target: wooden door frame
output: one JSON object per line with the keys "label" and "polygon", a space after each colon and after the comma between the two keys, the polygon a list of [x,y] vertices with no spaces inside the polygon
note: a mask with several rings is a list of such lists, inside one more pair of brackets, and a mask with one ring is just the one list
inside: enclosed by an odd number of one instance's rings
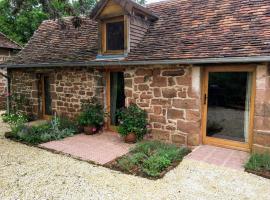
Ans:
{"label": "wooden door frame", "polygon": [[124,68],[112,68],[108,69],[108,67],[105,71],[106,83],[106,112],[108,115],[106,123],[106,129],[110,131],[117,132],[117,127],[112,125],[111,124],[110,116],[111,106],[111,91],[110,74],[112,72],[124,72]]}
{"label": "wooden door frame", "polygon": [[[252,65],[248,65],[234,66],[229,65],[227,66],[222,66],[218,67],[214,66],[205,67],[203,74],[202,94],[201,98],[202,102],[201,101],[202,109],[202,140],[203,144],[208,144],[222,147],[235,149],[249,152],[251,149],[253,141],[253,137],[254,115],[255,98],[256,84],[256,66]],[[248,72],[252,73],[252,82],[250,100],[249,126],[248,141],[247,143],[240,142],[229,140],[217,138],[208,137],[206,129],[207,123],[208,100],[208,92],[209,76],[209,72]]]}
{"label": "wooden door frame", "polygon": [[52,115],[48,115],[44,114],[47,112],[45,112],[46,108],[45,105],[46,107],[45,101],[46,101],[45,97],[46,99],[45,94],[45,77],[49,77],[49,75],[47,74],[40,74],[41,88],[42,89],[41,96],[42,105],[41,112],[41,118],[46,120],[50,120],[52,117]]}

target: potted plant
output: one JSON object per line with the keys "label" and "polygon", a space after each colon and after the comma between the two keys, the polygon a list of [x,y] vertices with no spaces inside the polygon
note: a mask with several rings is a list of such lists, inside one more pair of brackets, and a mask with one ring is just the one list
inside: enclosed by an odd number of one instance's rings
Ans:
{"label": "potted plant", "polygon": [[84,132],[85,134],[90,135],[97,133],[103,125],[104,123],[104,116],[105,114],[102,106],[95,97],[90,100],[82,104],[82,111],[78,118],[78,121],[79,125],[83,126]]}
{"label": "potted plant", "polygon": [[119,134],[123,137],[125,142],[130,143],[134,143],[139,140],[143,139],[143,137],[147,132],[147,112],[141,109],[135,104],[131,104],[128,108],[124,108],[119,111],[118,112],[117,116],[118,114],[119,123],[118,130]]}

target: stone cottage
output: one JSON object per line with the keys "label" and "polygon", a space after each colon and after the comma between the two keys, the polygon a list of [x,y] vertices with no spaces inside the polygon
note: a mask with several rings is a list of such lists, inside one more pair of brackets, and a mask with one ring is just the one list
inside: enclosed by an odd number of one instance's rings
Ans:
{"label": "stone cottage", "polygon": [[[15,42],[9,39],[7,36],[0,32],[0,64],[4,62],[11,56],[16,54],[21,48],[22,47]],[[6,109],[6,100],[7,84],[7,80],[4,76],[7,74],[6,69],[0,69],[0,110]]]}
{"label": "stone cottage", "polygon": [[224,0],[218,1],[192,0],[188,1],[172,0],[141,6],[130,0],[101,0],[92,11],[90,16],[81,19],[81,25],[73,23],[79,20],[69,17],[64,19],[64,25],[54,21],[44,21],[24,49],[13,59],[1,66],[8,68],[8,75],[11,79],[11,92],[24,94],[28,100],[24,107],[24,111],[38,118],[47,118],[55,113],[73,118],[80,114],[81,102],[94,96],[98,97],[110,115],[105,128],[112,130],[117,124],[115,113],[117,109],[134,103],[147,111],[152,135],[154,139],[182,145],[196,146],[200,144],[208,144],[243,150],[261,152],[270,150],[270,7],[269,1]]}

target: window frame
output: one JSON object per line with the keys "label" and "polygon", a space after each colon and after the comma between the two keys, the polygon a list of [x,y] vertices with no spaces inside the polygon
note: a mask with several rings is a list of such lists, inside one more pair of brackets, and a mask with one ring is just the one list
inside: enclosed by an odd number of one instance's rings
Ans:
{"label": "window frame", "polygon": [[[126,52],[127,46],[127,21],[125,17],[123,16],[119,16],[121,17],[117,17],[104,20],[101,23],[101,53],[106,55],[107,54],[111,54],[109,55],[116,54],[124,54]],[[113,23],[115,22],[123,22],[124,24],[124,46],[123,50],[108,50],[107,47],[107,24],[109,23]]]}

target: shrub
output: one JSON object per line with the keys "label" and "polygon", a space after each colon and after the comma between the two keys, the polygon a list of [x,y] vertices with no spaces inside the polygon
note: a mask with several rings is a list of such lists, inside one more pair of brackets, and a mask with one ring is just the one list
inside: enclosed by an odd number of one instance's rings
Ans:
{"label": "shrub", "polygon": [[6,113],[2,114],[2,120],[7,123],[11,124],[15,124],[21,121],[25,121],[26,122],[28,121],[28,117],[27,116],[23,114],[18,112],[19,113],[14,113],[8,114]]}
{"label": "shrub", "polygon": [[82,112],[79,116],[78,119],[78,123],[83,126],[91,126],[100,127],[102,126],[104,122],[104,118],[105,114],[102,106],[98,101],[96,98],[92,98],[92,99],[88,101],[82,105]]}
{"label": "shrub", "polygon": [[259,171],[263,170],[267,170],[270,171],[270,155],[269,153],[265,153],[263,154],[252,154],[250,158],[246,164],[245,165],[245,169],[250,170]]}
{"label": "shrub", "polygon": [[69,129],[74,130],[75,133],[78,133],[79,132],[78,127],[78,123],[77,123],[74,121],[72,121],[65,117],[61,117],[57,118],[59,119],[59,128],[60,130],[65,129]]}
{"label": "shrub", "polygon": [[55,117],[51,120],[52,121],[45,124],[34,126],[27,126],[23,124],[16,129],[17,130],[12,130],[12,137],[14,138],[30,144],[37,144],[46,142],[54,140],[59,140],[73,135],[77,132],[76,131],[73,127],[67,127],[63,126],[66,124],[61,124],[62,121],[61,118]]}
{"label": "shrub", "polygon": [[130,133],[135,133],[137,137],[138,141],[139,140],[143,139],[143,137],[147,132],[147,112],[141,109],[135,104],[131,104],[128,108],[124,108],[118,111],[117,115],[120,123],[119,124],[118,131],[121,136],[125,136],[129,134]]}
{"label": "shrub", "polygon": [[26,115],[19,113],[15,113],[13,114],[8,114],[4,115],[3,120],[9,124],[11,129],[11,132],[15,133],[19,131],[24,125],[28,120]]}
{"label": "shrub", "polygon": [[147,175],[152,176],[158,176],[160,173],[161,172],[169,166],[170,166],[171,162],[166,156],[160,155],[155,154],[147,159],[143,164],[142,169]]}

